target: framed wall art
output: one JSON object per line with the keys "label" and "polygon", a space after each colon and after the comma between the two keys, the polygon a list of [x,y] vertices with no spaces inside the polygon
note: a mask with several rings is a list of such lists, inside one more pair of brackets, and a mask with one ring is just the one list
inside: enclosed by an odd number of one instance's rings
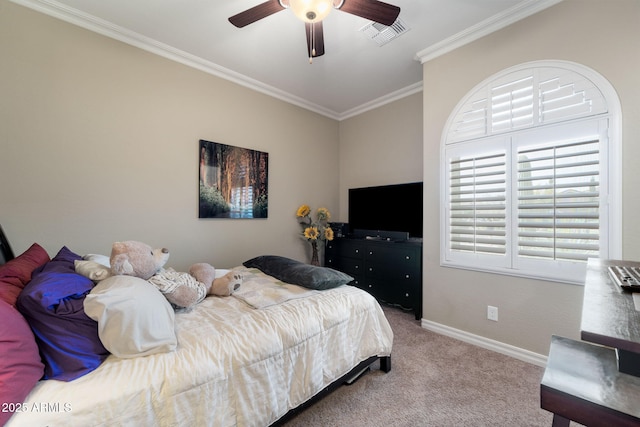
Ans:
{"label": "framed wall art", "polygon": [[199,140],[199,218],[268,218],[268,153],[204,140]]}

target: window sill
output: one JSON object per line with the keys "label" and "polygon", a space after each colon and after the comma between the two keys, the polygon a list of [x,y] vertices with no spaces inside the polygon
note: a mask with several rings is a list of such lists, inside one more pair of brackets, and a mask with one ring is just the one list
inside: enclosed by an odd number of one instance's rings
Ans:
{"label": "window sill", "polygon": [[521,270],[502,268],[491,267],[491,268],[476,266],[465,265],[449,261],[440,261],[440,267],[459,269],[483,273],[496,274],[535,280],[560,283],[565,284],[583,286],[586,273],[586,263],[585,263],[581,273],[565,274],[561,276],[557,275],[548,275],[538,274]]}

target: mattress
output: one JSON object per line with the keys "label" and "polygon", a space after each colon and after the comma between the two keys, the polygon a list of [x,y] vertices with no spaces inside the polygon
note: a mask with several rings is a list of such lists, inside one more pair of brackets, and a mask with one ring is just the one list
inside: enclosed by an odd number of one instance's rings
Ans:
{"label": "mattress", "polygon": [[260,303],[261,281],[273,279],[253,269],[236,297],[209,297],[189,312],[177,313],[175,326],[178,343],[176,351],[129,359],[122,359],[111,355],[94,371],[71,382],[51,380],[40,381],[8,423],[7,427],[28,426],[192,426],[266,426],[276,421],[290,410],[302,404],[370,356],[390,356],[392,347],[393,334],[380,306],[371,295],[355,287],[344,285],[330,290],[314,291],[293,287],[289,298],[286,292],[268,296],[268,303]]}

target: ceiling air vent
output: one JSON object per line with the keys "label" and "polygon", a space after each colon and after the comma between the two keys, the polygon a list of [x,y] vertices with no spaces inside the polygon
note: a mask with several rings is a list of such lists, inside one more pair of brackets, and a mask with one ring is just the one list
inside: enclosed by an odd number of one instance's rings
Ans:
{"label": "ceiling air vent", "polygon": [[381,46],[393,40],[410,29],[399,17],[390,27],[376,22],[371,22],[360,29],[361,32]]}

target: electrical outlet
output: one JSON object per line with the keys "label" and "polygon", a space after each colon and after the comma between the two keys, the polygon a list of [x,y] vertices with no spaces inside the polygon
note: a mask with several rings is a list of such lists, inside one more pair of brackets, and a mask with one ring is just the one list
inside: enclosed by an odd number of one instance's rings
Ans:
{"label": "electrical outlet", "polygon": [[498,308],[493,306],[487,306],[487,319],[498,322]]}

